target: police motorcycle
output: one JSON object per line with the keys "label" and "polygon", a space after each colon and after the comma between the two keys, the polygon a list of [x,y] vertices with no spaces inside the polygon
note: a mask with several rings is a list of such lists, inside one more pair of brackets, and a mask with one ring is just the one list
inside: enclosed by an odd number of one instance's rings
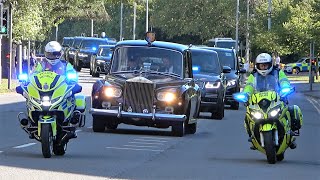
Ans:
{"label": "police motorcycle", "polygon": [[28,134],[30,139],[35,139],[41,143],[43,158],[50,158],[53,154],[61,156],[65,154],[69,140],[77,137],[76,132],[75,133],[77,127],[83,127],[85,124],[85,112],[86,104],[84,95],[76,94],[82,92],[82,87],[77,84],[77,76],[76,72],[68,72],[64,75],[59,75],[51,71],[46,71],[28,76],[27,74],[20,74],[19,79],[20,85],[16,87],[16,92],[24,96],[26,100],[27,113],[21,112],[18,115],[19,122],[23,130]]}
{"label": "police motorcycle", "polygon": [[[297,105],[289,106],[287,96],[291,94],[295,91],[295,87],[275,88],[277,85],[273,84],[269,84],[264,87],[257,87],[258,90],[249,97],[247,93],[242,92],[233,94],[233,97],[236,101],[244,103],[246,107],[246,118],[248,125],[245,122],[245,127],[247,131],[251,132],[252,137],[251,140],[253,146],[252,148],[265,154],[269,164],[274,164],[278,161],[283,161],[285,152],[289,148],[294,149],[296,145],[292,142],[296,141],[294,136],[299,136],[299,129],[301,128],[303,121],[303,117],[300,109]],[[273,81],[268,81],[272,83]]]}

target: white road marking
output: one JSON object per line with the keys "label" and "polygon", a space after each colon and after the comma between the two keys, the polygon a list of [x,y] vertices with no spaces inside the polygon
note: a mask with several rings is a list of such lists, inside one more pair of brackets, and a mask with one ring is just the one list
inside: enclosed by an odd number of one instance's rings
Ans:
{"label": "white road marking", "polygon": [[152,151],[161,152],[164,150],[159,150],[147,149],[143,149],[129,148],[114,147],[107,147],[105,148],[112,149],[124,150],[128,150],[143,151]]}
{"label": "white road marking", "polygon": [[318,103],[315,99],[307,97],[307,99],[315,108],[320,115],[320,107],[319,109],[320,106],[319,101]]}
{"label": "white road marking", "polygon": [[1,154],[3,151],[0,151]]}
{"label": "white road marking", "polygon": [[92,126],[90,126],[86,128],[92,129]]}
{"label": "white road marking", "polygon": [[164,143],[169,141],[158,140],[150,139],[133,139],[136,141],[142,141],[151,142],[155,142]]}
{"label": "white road marking", "polygon": [[81,132],[83,130],[77,130],[74,132]]}
{"label": "white road marking", "polygon": [[139,138],[148,139],[153,139],[166,140],[170,140],[170,138],[166,138],[152,137],[141,137]]}
{"label": "white road marking", "polygon": [[156,145],[165,145],[162,143],[158,143],[144,142],[130,142],[128,143],[139,144],[143,144]]}
{"label": "white road marking", "polygon": [[25,144],[13,147],[14,148],[16,149],[23,148],[37,144],[35,143],[27,143],[29,144]]}
{"label": "white road marking", "polygon": [[123,146],[130,147],[143,148],[160,148],[157,146],[146,146],[132,145],[125,145]]}

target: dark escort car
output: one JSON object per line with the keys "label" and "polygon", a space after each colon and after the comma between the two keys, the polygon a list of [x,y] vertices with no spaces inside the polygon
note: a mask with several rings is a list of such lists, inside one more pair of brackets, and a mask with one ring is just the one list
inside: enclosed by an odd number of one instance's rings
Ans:
{"label": "dark escort car", "polygon": [[217,119],[221,120],[224,116],[224,102],[226,89],[225,86],[226,82],[225,73],[229,73],[231,70],[231,68],[226,66],[221,66],[218,56],[217,52],[209,50],[197,48],[191,48],[192,62],[193,73],[194,75],[194,79],[201,89],[201,101],[200,112],[211,112],[211,119]]}
{"label": "dark escort car", "polygon": [[203,47],[201,48],[212,50],[217,52],[219,57],[220,63],[224,66],[228,66],[231,68],[231,72],[227,74],[226,73],[227,84],[225,100],[225,104],[227,105],[231,105],[231,109],[238,110],[239,108],[239,102],[235,101],[232,96],[233,93],[240,92],[240,75],[247,72],[244,68],[240,69],[239,62],[237,58],[236,53],[234,49],[230,49],[214,47]]}
{"label": "dark escort car", "polygon": [[[167,128],[172,127],[172,133],[176,136],[182,136],[187,133],[195,134],[197,126],[197,118],[200,106],[200,90],[198,85],[194,82],[193,78],[190,49],[184,45],[174,43],[158,41],[151,42],[147,40],[129,40],[118,42],[113,53],[110,70],[103,80],[99,80],[93,85],[92,94],[92,108],[89,110],[93,117],[93,132],[101,132],[105,131],[105,126],[108,129],[115,129],[121,123],[139,126],[146,126],[160,128]],[[170,64],[163,63],[167,57]]]}
{"label": "dark escort car", "polygon": [[92,77],[99,77],[100,75],[100,73],[105,73],[109,70],[110,62],[112,55],[112,51],[110,50],[116,46],[114,45],[100,45],[98,50],[96,54],[93,57],[90,67],[92,67]]}
{"label": "dark escort car", "polygon": [[116,42],[107,38],[85,37],[81,42],[78,51],[76,51],[75,59],[74,62],[74,66],[77,71],[80,71],[82,67],[83,68],[90,68],[90,74],[92,74],[92,70],[91,63],[93,56],[93,54],[96,54],[98,49],[99,45],[105,45],[116,44]]}
{"label": "dark escort car", "polygon": [[80,44],[82,40],[82,39],[87,38],[82,36],[78,36],[73,38],[71,44],[70,42],[70,47],[66,49],[65,54],[65,60],[66,60],[72,64],[73,66],[74,64],[74,62],[77,50],[79,49]]}

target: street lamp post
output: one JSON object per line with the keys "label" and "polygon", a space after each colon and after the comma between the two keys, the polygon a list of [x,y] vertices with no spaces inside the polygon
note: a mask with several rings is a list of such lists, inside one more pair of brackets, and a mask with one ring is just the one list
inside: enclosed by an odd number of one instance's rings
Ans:
{"label": "street lamp post", "polygon": [[146,33],[148,30],[148,25],[149,27],[148,22],[148,18],[149,20],[148,13],[149,9],[148,4],[148,0],[146,0]]}
{"label": "street lamp post", "polygon": [[239,38],[238,32],[239,34],[239,0],[237,0],[236,15],[236,47],[235,48],[236,52],[238,52],[238,48]]}
{"label": "street lamp post", "polygon": [[271,30],[271,21],[272,7],[272,0],[268,0],[268,30]]}

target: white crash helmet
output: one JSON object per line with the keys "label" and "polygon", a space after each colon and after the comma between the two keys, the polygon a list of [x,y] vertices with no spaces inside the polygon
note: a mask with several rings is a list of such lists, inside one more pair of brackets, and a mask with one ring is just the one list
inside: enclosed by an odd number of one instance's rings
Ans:
{"label": "white crash helmet", "polygon": [[52,65],[53,65],[57,64],[60,60],[61,55],[62,51],[62,46],[56,41],[50,41],[50,42],[46,44],[45,49],[45,56],[47,61]]}
{"label": "white crash helmet", "polygon": [[[258,73],[264,76],[268,75],[272,70],[273,66],[272,68],[272,57],[267,53],[262,53],[258,55],[256,59],[256,63],[255,67]],[[266,64],[267,66],[267,68],[265,69],[260,69],[260,64]]]}

